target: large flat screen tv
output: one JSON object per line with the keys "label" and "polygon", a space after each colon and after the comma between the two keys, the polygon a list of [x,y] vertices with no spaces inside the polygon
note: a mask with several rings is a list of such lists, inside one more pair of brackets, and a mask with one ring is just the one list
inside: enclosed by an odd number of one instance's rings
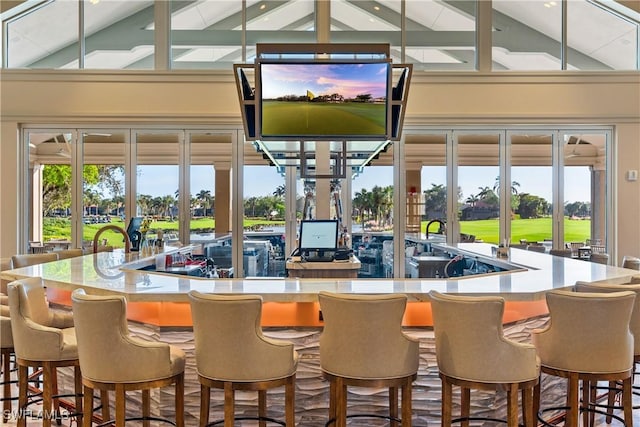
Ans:
{"label": "large flat screen tv", "polygon": [[338,231],[338,220],[303,220],[300,227],[299,244],[300,253],[313,252],[335,251],[337,249]]}
{"label": "large flat screen tv", "polygon": [[262,61],[259,65],[257,90],[258,94],[260,118],[258,139],[267,140],[387,140],[390,135],[389,103],[391,88],[391,63],[387,60],[382,61],[362,62],[275,62]]}

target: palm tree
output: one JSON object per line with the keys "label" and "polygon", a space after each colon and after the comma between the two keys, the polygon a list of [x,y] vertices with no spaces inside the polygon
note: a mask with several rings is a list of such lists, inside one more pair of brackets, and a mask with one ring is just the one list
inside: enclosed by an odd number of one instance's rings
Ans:
{"label": "palm tree", "polygon": [[286,189],[285,185],[281,185],[277,187],[272,194],[277,197],[284,197],[284,196],[286,193]]}
{"label": "palm tree", "polygon": [[204,207],[203,217],[204,216],[206,216],[206,212],[208,203],[212,199],[211,192],[210,190],[204,190],[205,189],[202,190],[196,194],[196,200],[198,200]]}
{"label": "palm tree", "polygon": [[[512,181],[511,188],[511,193],[517,196],[518,192],[518,191],[517,187],[521,187],[519,183],[515,181]],[[493,191],[498,194],[499,194],[500,186],[500,178],[498,175],[495,180],[493,187]]]}
{"label": "palm tree", "polygon": [[352,202],[353,207],[358,210],[359,216],[362,226],[364,232],[365,222],[366,222],[365,213],[369,211],[371,205],[370,200],[370,194],[367,190],[363,188],[360,192],[356,192],[354,198]]}
{"label": "palm tree", "polygon": [[475,205],[479,200],[478,196],[471,194],[465,201],[465,203],[467,203],[472,207],[476,206]]}

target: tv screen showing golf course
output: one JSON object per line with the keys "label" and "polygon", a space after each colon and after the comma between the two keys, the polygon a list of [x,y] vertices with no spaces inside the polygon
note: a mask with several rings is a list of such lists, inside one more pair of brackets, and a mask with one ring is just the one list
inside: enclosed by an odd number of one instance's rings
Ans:
{"label": "tv screen showing golf course", "polygon": [[387,122],[387,109],[390,63],[386,62],[376,63],[264,63],[260,65],[261,124],[260,135],[262,139],[311,139],[328,140],[351,139],[386,139],[388,135]]}

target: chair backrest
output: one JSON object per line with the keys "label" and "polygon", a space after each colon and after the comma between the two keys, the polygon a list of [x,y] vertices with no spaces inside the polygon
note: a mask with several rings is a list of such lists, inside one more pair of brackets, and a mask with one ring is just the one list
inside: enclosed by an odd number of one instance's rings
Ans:
{"label": "chair backrest", "polygon": [[[13,269],[12,268],[12,262],[10,257],[6,257],[4,258],[0,258],[0,272]],[[4,279],[0,279],[0,293],[1,293],[6,295],[7,291],[7,286],[9,282],[9,281]]]}
{"label": "chair backrest", "polygon": [[623,258],[622,263],[622,268],[634,269],[635,270],[640,270],[640,258],[625,255]]}
{"label": "chair backrest", "polygon": [[14,347],[12,335],[11,325],[11,321],[10,317],[6,316],[4,314],[0,316],[0,348],[5,349],[13,348]]}
{"label": "chair backrest", "polygon": [[109,245],[98,245],[96,251],[96,253],[105,252],[113,252],[113,246]]}
{"label": "chair backrest", "polygon": [[596,244],[592,244],[594,245],[590,245],[590,250],[592,254],[595,253],[606,253],[606,248],[604,245]]}
{"label": "chair backrest", "polygon": [[170,346],[166,343],[146,341],[130,336],[126,316],[126,299],[121,295],[99,296],[86,294],[83,289],[76,289],[72,294],[72,304],[76,325],[75,329],[77,338],[79,359],[83,377],[98,381],[110,383],[129,383],[170,377]]}
{"label": "chair backrest", "polygon": [[500,297],[473,297],[443,294],[436,291],[429,292],[434,324],[437,363],[440,372],[451,377],[472,381],[494,383],[507,383],[528,381],[537,378],[539,373],[536,361],[536,351],[532,345],[519,343],[505,338],[502,325],[504,306],[504,299]]}
{"label": "chair backrest", "polygon": [[601,245],[602,245],[602,239],[586,239],[586,246]]}
{"label": "chair backrest", "polygon": [[572,253],[571,249],[551,249],[550,252],[550,254],[556,256],[572,258]]}
{"label": "chair backrest", "polygon": [[591,253],[589,259],[590,263],[591,262],[602,264],[608,264],[609,262],[609,255],[605,253]]}
{"label": "chair backrest", "polygon": [[546,293],[546,298],[551,320],[545,329],[533,331],[532,338],[543,364],[552,368],[576,372],[606,373],[621,372],[632,368],[633,360],[634,340],[629,328],[636,293],[631,291],[608,293],[588,293],[557,290]]}
{"label": "chair backrest", "polygon": [[261,323],[262,297],[255,295],[237,295],[233,296],[204,294],[192,290],[189,294],[193,323],[197,371],[201,375],[211,379],[237,381],[263,381],[290,376],[296,369],[293,344],[286,342],[267,339],[262,334]]}
{"label": "chair backrest", "polygon": [[378,295],[337,294],[322,291],[318,295],[324,321],[324,329],[320,338],[320,363],[323,370],[331,374],[353,378],[362,378],[367,379],[401,377],[408,376],[416,373],[418,369],[418,343],[405,335],[402,331],[401,325],[406,306],[407,296],[398,294]]}
{"label": "chair backrest", "polygon": [[77,257],[82,255],[84,254],[82,249],[78,248],[74,248],[70,249],[65,249],[54,252],[58,255],[59,260]]}
{"label": "chair backrest", "polygon": [[[66,343],[55,316],[49,309],[42,279],[38,277],[32,277],[11,282],[8,287],[11,323],[15,352],[18,358],[29,360],[59,360],[63,353],[68,353],[65,348]],[[75,347],[75,343],[69,343],[69,345]],[[74,347],[72,353],[76,352]]]}
{"label": "chair backrest", "polygon": [[634,337],[634,355],[640,355],[640,284],[624,284],[576,282],[574,290],[578,292],[605,293],[628,291],[632,291],[636,293],[636,296],[629,327]]}
{"label": "chair backrest", "polygon": [[528,245],[527,250],[532,251],[543,253],[547,252],[545,246],[541,245],[530,245],[532,244]]}
{"label": "chair backrest", "polygon": [[12,265],[14,269],[24,267],[45,263],[58,260],[58,255],[55,253],[44,253],[40,254],[20,254],[12,256]]}

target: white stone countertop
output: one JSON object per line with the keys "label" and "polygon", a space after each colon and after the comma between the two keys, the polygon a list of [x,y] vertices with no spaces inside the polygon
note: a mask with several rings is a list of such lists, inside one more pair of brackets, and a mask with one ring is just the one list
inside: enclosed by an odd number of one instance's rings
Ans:
{"label": "white stone countertop", "polygon": [[[6,271],[0,274],[3,279],[8,280],[38,276],[43,277],[48,286],[65,290],[84,288],[91,294],[122,294],[131,302],[186,302],[188,291],[193,290],[208,293],[235,294],[259,294],[265,301],[286,302],[315,302],[319,291],[366,294],[395,293],[407,294],[410,301],[426,301],[430,290],[467,295],[498,295],[512,301],[531,301],[543,299],[547,290],[570,287],[577,281],[594,281],[609,280],[621,282],[640,272],[627,269],[518,249],[510,249],[509,260],[492,258],[498,263],[515,264],[515,271],[446,279],[310,279],[282,278],[209,279],[183,276],[159,272],[137,271],[139,267],[152,264],[152,259],[138,259],[138,253],[126,254],[122,251],[104,252]],[[455,248],[483,258],[491,258],[491,245],[480,243],[460,243]]]}

